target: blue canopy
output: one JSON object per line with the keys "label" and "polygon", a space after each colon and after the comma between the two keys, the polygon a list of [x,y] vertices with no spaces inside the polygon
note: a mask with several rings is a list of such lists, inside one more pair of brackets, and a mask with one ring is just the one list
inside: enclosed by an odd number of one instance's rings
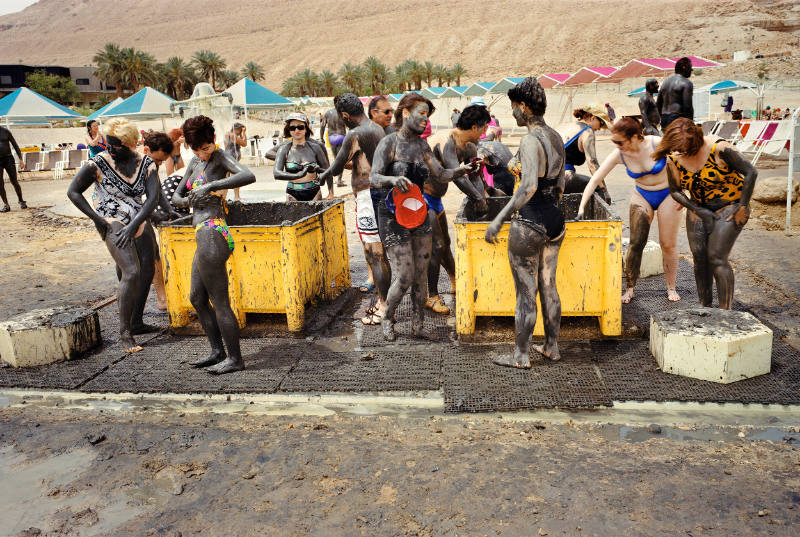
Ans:
{"label": "blue canopy", "polygon": [[422,90],[421,94],[428,98],[437,99],[441,97],[443,93],[447,90],[447,87],[429,87]]}
{"label": "blue canopy", "polygon": [[170,104],[176,101],[172,98],[150,87],[147,87],[140,90],[117,105],[106,110],[100,117],[124,117],[141,120],[162,118],[171,116]]}
{"label": "blue canopy", "polygon": [[695,92],[702,93],[708,92],[714,95],[722,93],[726,93],[743,89],[756,89],[756,84],[744,81],[732,80],[724,80],[722,81],[695,89]]}
{"label": "blue canopy", "polygon": [[469,96],[482,96],[489,92],[489,90],[497,83],[493,82],[475,82],[464,91],[462,95]]}
{"label": "blue canopy", "polygon": [[[294,103],[290,100],[248,78],[243,78],[225,91],[233,97],[232,105],[250,108],[272,108],[293,107]],[[311,102],[309,98],[305,97],[302,102]]]}
{"label": "blue canopy", "polygon": [[79,119],[85,117],[33,91],[26,87],[21,87],[0,100],[0,116],[11,122],[38,122],[54,120]]}
{"label": "blue canopy", "polygon": [[495,84],[489,91],[489,93],[498,94],[505,94],[510,89],[518,84],[524,80],[524,77],[507,77],[500,81]]}
{"label": "blue canopy", "polygon": [[109,110],[124,101],[121,97],[117,97],[117,98],[107,104],[91,114],[87,117],[87,121],[96,120],[101,116],[108,110]]}

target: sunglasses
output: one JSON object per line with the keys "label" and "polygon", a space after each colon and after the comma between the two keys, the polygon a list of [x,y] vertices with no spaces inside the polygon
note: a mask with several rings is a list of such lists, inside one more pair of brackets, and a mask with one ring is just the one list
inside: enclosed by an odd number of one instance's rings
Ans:
{"label": "sunglasses", "polygon": [[305,126],[303,125],[295,125],[293,126],[289,126],[288,129],[290,132],[293,131],[298,130],[296,131],[301,131],[305,130]]}
{"label": "sunglasses", "polygon": [[391,109],[381,110],[380,112],[387,115],[391,115],[393,112],[394,111],[390,108]]}

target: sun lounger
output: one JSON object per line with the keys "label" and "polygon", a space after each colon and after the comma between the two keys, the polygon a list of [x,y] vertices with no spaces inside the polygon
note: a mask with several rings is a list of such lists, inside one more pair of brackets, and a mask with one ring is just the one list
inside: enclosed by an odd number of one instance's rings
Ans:
{"label": "sun lounger", "polygon": [[705,121],[701,123],[701,127],[703,130],[704,135],[708,135],[713,133],[718,125],[718,122],[714,120],[708,120],[710,121]]}
{"label": "sun lounger", "polygon": [[788,144],[791,133],[791,120],[782,120],[772,122],[765,128],[758,143],[756,152],[752,160],[752,164],[755,165],[761,156],[765,154],[776,158],[788,157]]}
{"label": "sun lounger", "polygon": [[738,138],[738,134],[740,130],[738,121],[725,121],[720,123],[717,128],[715,133],[718,137],[729,141],[733,143]]}
{"label": "sun lounger", "polygon": [[770,122],[762,120],[754,120],[743,124],[741,131],[741,138],[734,145],[739,152],[746,153],[752,153],[758,150],[757,149],[756,145],[760,137],[764,130]]}
{"label": "sun lounger", "polygon": [[42,160],[39,165],[36,171],[51,171],[55,170],[56,166],[59,162],[64,160],[63,151],[47,151],[43,156]]}
{"label": "sun lounger", "polygon": [[41,161],[42,156],[42,152],[38,151],[32,151],[23,153],[23,157],[25,165],[23,172],[31,173],[36,172],[38,168]]}

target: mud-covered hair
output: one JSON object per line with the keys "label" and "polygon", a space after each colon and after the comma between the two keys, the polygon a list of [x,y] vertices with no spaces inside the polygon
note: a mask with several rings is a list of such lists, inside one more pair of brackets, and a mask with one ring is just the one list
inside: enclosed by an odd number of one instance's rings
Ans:
{"label": "mud-covered hair", "polygon": [[635,119],[629,116],[624,116],[616,121],[610,128],[611,132],[620,135],[629,140],[635,137],[643,138],[643,132],[641,124]]}
{"label": "mud-covered hair", "polygon": [[652,156],[653,160],[659,160],[665,156],[673,152],[680,152],[685,155],[689,156],[696,155],[700,150],[704,143],[704,134],[702,128],[698,126],[691,120],[687,118],[678,118],[671,123],[664,132],[663,136]]}
{"label": "mud-covered hair", "polygon": [[648,91],[654,92],[657,90],[658,86],[658,80],[654,78],[651,78],[646,81],[645,88]]}
{"label": "mud-covered hair", "polygon": [[215,130],[212,119],[206,116],[200,115],[188,119],[184,122],[181,128],[183,132],[186,142],[192,149],[197,149],[208,143],[214,143],[215,139]]}
{"label": "mud-covered hair", "polygon": [[434,113],[435,107],[431,101],[418,93],[412,92],[404,95],[399,102],[395,111],[394,118],[396,128],[401,128],[403,120],[402,114],[403,110],[407,109],[412,110],[417,104],[424,103],[429,107],[428,118]]}
{"label": "mud-covered hair", "polygon": [[171,154],[174,149],[174,143],[166,133],[162,132],[153,132],[145,135],[143,140],[146,147],[152,152],[162,151],[167,154]]}
{"label": "mud-covered hair", "polygon": [[364,109],[363,104],[359,98],[354,93],[343,93],[345,94],[338,95],[333,98],[334,106],[338,114],[346,113],[353,117],[358,117],[364,114]]}
{"label": "mud-covered hair", "polygon": [[674,69],[675,73],[681,74],[687,72],[691,71],[692,65],[690,58],[686,57],[681,57],[676,63]]}
{"label": "mud-covered hair", "polygon": [[522,103],[526,105],[530,108],[532,114],[540,116],[544,115],[547,106],[546,95],[544,90],[535,77],[528,77],[507,91],[507,94],[512,103]]}
{"label": "mud-covered hair", "polygon": [[461,130],[469,130],[474,126],[483,126],[487,124],[491,121],[491,116],[486,107],[479,105],[471,105],[464,108],[457,122],[456,127]]}

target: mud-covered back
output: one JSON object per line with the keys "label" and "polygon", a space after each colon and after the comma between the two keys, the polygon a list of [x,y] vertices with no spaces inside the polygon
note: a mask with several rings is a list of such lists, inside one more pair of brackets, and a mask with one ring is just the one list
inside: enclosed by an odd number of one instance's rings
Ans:
{"label": "mud-covered back", "polygon": [[[482,216],[476,215],[473,204],[466,199],[458,214],[457,220],[469,222],[487,222],[493,220],[506,204],[510,201],[511,197],[496,197],[488,199],[489,210],[487,214]],[[584,215],[584,220],[594,220],[605,221],[618,219],[611,211],[610,207],[595,193],[586,208]],[[560,201],[559,206],[565,217],[565,221],[574,221],[581,201],[582,193],[565,194]]]}

